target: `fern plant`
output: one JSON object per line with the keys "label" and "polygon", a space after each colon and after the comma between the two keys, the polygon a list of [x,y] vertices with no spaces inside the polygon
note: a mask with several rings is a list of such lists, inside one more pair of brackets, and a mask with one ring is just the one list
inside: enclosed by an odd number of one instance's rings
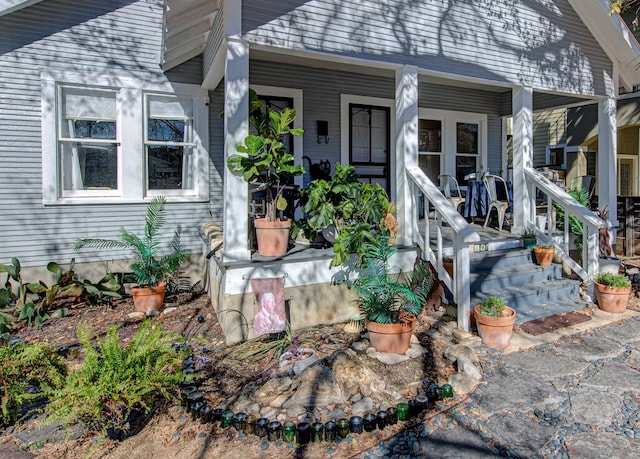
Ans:
{"label": "fern plant", "polygon": [[364,256],[367,267],[363,275],[348,284],[358,296],[356,301],[361,311],[361,318],[382,324],[399,323],[404,312],[415,315],[420,313],[429,293],[433,280],[431,273],[425,270],[420,264],[416,264],[412,273],[402,273],[399,269],[390,267],[389,260],[397,251],[396,247],[390,245],[388,237],[382,236],[377,241],[366,243]]}
{"label": "fern plant", "polygon": [[[25,343],[21,342],[16,344],[0,346],[0,420],[2,425],[12,425],[16,420],[23,402],[29,402],[41,397],[47,397],[64,384],[67,371],[63,358],[58,355],[57,351],[45,343]],[[38,391],[29,391],[29,386],[37,387]]]}
{"label": "fern plant", "polygon": [[99,249],[125,249],[131,252],[134,261],[129,265],[139,286],[152,286],[157,285],[180,268],[187,258],[180,248],[179,233],[176,231],[171,242],[172,252],[163,256],[158,256],[160,245],[160,232],[166,220],[165,206],[166,200],[162,195],[153,199],[147,208],[145,220],[144,235],[140,237],[122,227],[120,231],[120,239],[116,240],[93,238],[77,239],[74,244],[74,249],[78,250],[85,247],[93,247]]}
{"label": "fern plant", "polygon": [[121,345],[118,336],[118,327],[113,325],[108,328],[104,339],[97,338],[98,347],[93,346],[93,331],[88,328],[78,328],[79,340],[84,350],[85,360],[79,369],[69,374],[64,388],[56,392],[51,402],[46,409],[48,415],[47,422],[52,422],[60,418],[65,424],[80,422],[93,429],[104,430],[115,427],[125,430],[123,422],[133,410],[140,410],[147,414],[158,399],[177,399],[178,384],[183,380],[182,366],[183,353],[176,352],[172,345],[172,336],[164,333],[161,324],[155,324],[148,320],[143,322],[129,343],[125,346]]}

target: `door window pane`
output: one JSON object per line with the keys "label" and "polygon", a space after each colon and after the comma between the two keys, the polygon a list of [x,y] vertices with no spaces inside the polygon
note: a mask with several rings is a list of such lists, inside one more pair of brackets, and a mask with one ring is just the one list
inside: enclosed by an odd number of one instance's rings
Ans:
{"label": "door window pane", "polygon": [[478,124],[474,123],[456,123],[457,154],[478,154]]}
{"label": "door window pane", "polygon": [[431,120],[421,119],[419,122],[419,150],[425,152],[442,152],[442,129],[440,120]]}
{"label": "door window pane", "polygon": [[424,171],[427,176],[436,186],[439,182],[438,177],[441,173],[441,159],[440,155],[430,155],[420,154],[419,159],[419,167]]}

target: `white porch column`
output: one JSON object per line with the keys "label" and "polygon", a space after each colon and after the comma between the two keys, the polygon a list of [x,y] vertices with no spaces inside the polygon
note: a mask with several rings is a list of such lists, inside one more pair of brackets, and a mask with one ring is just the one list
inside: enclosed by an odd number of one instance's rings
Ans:
{"label": "white porch column", "polygon": [[512,232],[519,232],[523,230],[532,211],[532,204],[526,184],[524,170],[533,166],[533,131],[532,98],[533,90],[529,87],[517,87],[512,91],[513,115],[513,225]]}
{"label": "white porch column", "polygon": [[406,166],[418,164],[418,78],[417,67],[405,66],[396,70],[396,146],[395,153],[396,203],[399,232],[396,243],[409,245],[414,243],[413,227],[413,221],[416,211],[412,203],[411,190],[405,171]]}
{"label": "white porch column", "polygon": [[224,261],[250,260],[250,252],[248,248],[248,184],[241,176],[237,176],[228,171],[226,159],[236,152],[237,145],[241,144],[248,133],[248,100],[249,78],[249,47],[247,42],[234,37],[227,37],[227,44],[225,71],[224,130],[225,135],[224,146],[225,150],[224,189],[223,197],[224,203],[224,247]]}
{"label": "white porch column", "polygon": [[[597,178],[598,200],[598,209],[604,209],[607,205],[609,209],[608,217],[614,227],[618,225],[617,208],[617,127],[616,123],[617,117],[617,111],[616,98],[609,97],[598,101],[598,163]],[[615,243],[615,231],[611,231],[612,235],[611,243]]]}

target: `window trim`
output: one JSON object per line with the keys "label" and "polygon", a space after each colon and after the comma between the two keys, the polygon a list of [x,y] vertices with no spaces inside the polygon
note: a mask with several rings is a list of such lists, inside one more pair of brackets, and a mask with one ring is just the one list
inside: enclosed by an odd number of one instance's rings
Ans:
{"label": "window trim", "polygon": [[[155,82],[113,74],[102,74],[98,75],[46,70],[41,72],[42,94],[41,112],[42,116],[42,167],[43,205],[110,204],[146,202],[159,194],[166,195],[172,201],[209,201],[209,157],[208,153],[209,137],[209,117],[207,103],[208,91],[197,85],[165,82]],[[74,86],[101,89],[111,89],[116,91],[117,130],[119,178],[117,194],[113,196],[91,196],[87,193],[80,197],[63,197],[60,173],[60,157],[58,151],[58,110],[61,102],[58,88],[62,86]],[[185,192],[173,193],[169,190],[148,191],[147,186],[143,130],[145,125],[144,93],[159,93],[173,96],[194,98],[193,140],[194,145],[194,188]],[[121,152],[137,152],[126,157],[126,169],[122,167],[124,159]]]}

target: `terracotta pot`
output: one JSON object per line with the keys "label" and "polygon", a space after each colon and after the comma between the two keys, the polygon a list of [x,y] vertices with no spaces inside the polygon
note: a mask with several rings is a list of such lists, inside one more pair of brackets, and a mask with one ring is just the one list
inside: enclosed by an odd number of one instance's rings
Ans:
{"label": "terracotta pot", "polygon": [[514,325],[516,318],[516,314],[515,310],[507,306],[503,309],[503,316],[499,317],[495,317],[487,316],[479,312],[480,304],[474,308],[474,314],[479,335],[486,346],[495,349],[503,349],[508,346],[512,335]]}
{"label": "terracotta pot", "polygon": [[628,304],[631,291],[631,285],[627,288],[616,288],[594,282],[594,289],[598,306],[602,311],[613,313],[621,313],[625,311]]}
{"label": "terracotta pot", "polygon": [[406,322],[391,324],[381,324],[365,319],[365,325],[368,331],[371,344],[378,352],[383,352],[397,354],[404,354],[409,347],[411,336],[415,323],[415,318]]}
{"label": "terracotta pot", "polygon": [[535,247],[533,250],[537,264],[541,266],[550,266],[552,262],[554,253],[554,249]]}
{"label": "terracotta pot", "polygon": [[443,266],[450,277],[453,277],[453,261],[447,262],[443,261]]}
{"label": "terracotta pot", "polygon": [[262,256],[277,257],[283,256],[287,253],[291,223],[291,219],[278,219],[274,222],[270,222],[265,218],[255,218],[254,222],[258,247],[258,254]]}
{"label": "terracotta pot", "polygon": [[134,311],[147,313],[153,310],[158,311],[162,310],[166,288],[166,283],[163,282],[154,287],[132,287],[131,290],[134,306]]}

